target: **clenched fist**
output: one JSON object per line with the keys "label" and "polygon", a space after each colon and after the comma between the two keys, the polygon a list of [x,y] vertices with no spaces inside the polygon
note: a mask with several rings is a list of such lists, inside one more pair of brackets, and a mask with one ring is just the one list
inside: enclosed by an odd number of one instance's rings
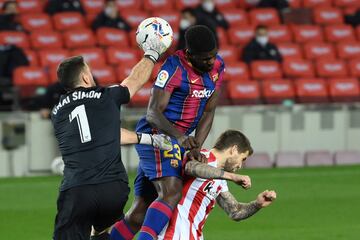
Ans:
{"label": "clenched fist", "polygon": [[270,205],[276,198],[276,192],[272,190],[265,190],[265,191],[259,194],[256,200],[257,204],[261,207],[266,207]]}

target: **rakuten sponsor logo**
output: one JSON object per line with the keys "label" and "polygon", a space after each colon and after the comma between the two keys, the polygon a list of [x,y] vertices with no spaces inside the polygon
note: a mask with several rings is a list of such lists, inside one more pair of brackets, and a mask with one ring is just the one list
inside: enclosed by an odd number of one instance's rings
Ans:
{"label": "rakuten sponsor logo", "polygon": [[214,90],[202,89],[204,90],[193,90],[192,95],[192,97],[199,98],[208,98],[213,94]]}

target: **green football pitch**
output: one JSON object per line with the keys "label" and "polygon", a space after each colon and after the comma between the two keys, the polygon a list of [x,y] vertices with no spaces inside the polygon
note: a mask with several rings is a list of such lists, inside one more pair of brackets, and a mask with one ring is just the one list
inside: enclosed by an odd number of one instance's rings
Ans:
{"label": "green football pitch", "polygon": [[[298,169],[273,169],[243,170],[242,173],[252,176],[252,188],[246,191],[230,183],[230,189],[239,200],[244,202],[254,199],[260,191],[267,189],[273,189],[277,191],[278,197],[274,204],[262,210],[257,214],[249,219],[239,222],[231,221],[222,210],[216,207],[210,215],[204,229],[204,235],[206,240],[231,240],[235,239],[252,240],[264,239],[269,240],[341,240],[358,240],[360,235],[360,166],[304,168]],[[25,178],[0,179],[0,239],[9,240],[50,240],[53,228],[53,223],[55,212],[55,205],[60,177],[31,177]],[[130,174],[131,182],[134,176]],[[131,202],[130,198],[127,208]]]}

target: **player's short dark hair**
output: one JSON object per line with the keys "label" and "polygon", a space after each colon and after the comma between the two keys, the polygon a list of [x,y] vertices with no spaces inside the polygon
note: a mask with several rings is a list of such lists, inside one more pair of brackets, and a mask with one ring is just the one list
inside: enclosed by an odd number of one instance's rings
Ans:
{"label": "player's short dark hair", "polygon": [[216,149],[222,151],[228,148],[233,146],[237,146],[239,152],[242,153],[248,151],[250,156],[253,152],[250,142],[246,136],[242,133],[240,131],[234,130],[228,130],[223,133],[220,136],[217,140],[214,147]]}
{"label": "player's short dark hair", "polygon": [[265,25],[257,25],[255,31],[257,31],[263,29],[268,30],[268,27]]}
{"label": "player's short dark hair", "polygon": [[66,59],[62,61],[58,67],[57,72],[57,76],[58,80],[66,90],[70,90],[74,88],[78,83],[80,79],[80,74],[84,69],[86,66],[86,64],[83,57],[81,56],[75,56]]}
{"label": "player's short dark hair", "polygon": [[190,54],[205,53],[210,52],[216,48],[217,46],[216,39],[214,33],[207,27],[203,25],[196,25],[189,27],[189,28],[185,33],[186,48],[189,50]]}
{"label": "player's short dark hair", "polygon": [[12,0],[4,2],[3,7],[2,5],[2,10],[5,11],[8,6],[8,5],[12,4],[16,4],[18,3],[14,0]]}

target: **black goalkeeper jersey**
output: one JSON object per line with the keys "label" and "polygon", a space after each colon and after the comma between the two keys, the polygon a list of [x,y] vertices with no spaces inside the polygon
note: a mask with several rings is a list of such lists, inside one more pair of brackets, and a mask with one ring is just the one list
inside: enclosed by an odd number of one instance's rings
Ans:
{"label": "black goalkeeper jersey", "polygon": [[120,139],[120,109],[121,105],[129,102],[130,96],[128,88],[116,85],[116,86],[105,88],[101,87],[85,88],[80,87],[60,97],[59,103],[52,110],[51,117],[59,147],[61,153],[65,164],[64,175],[60,190],[63,191],[73,187],[88,184],[96,184],[118,180],[128,182],[128,178],[123,164],[121,160]]}

